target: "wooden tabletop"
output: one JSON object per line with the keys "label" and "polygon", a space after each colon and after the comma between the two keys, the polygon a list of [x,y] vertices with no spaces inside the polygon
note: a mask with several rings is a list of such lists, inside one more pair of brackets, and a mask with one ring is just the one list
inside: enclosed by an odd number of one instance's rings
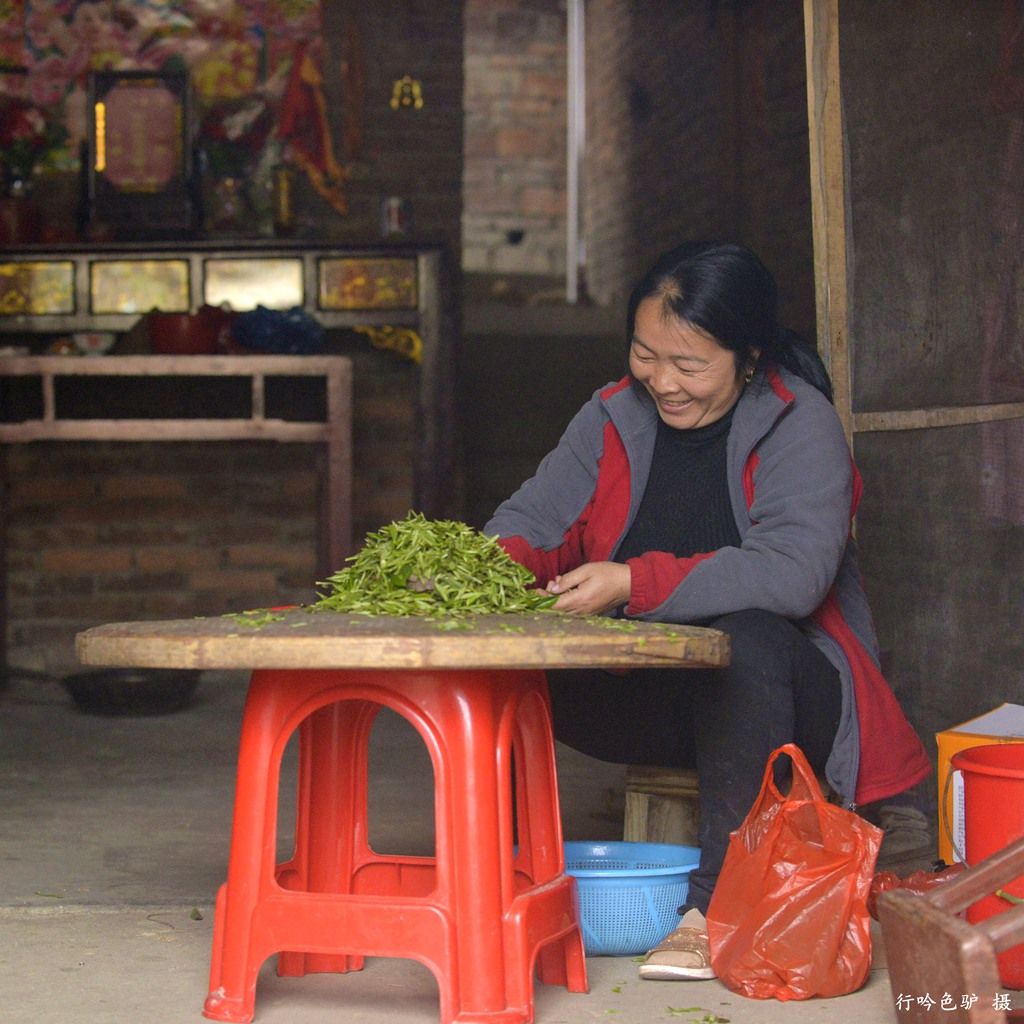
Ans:
{"label": "wooden tabletop", "polygon": [[77,658],[86,665],[193,669],[326,668],[562,668],[715,667],[729,663],[729,636],[719,631],[700,627],[600,619],[582,619],[549,612],[530,615],[482,615],[467,619],[433,620],[415,617],[362,616],[296,609],[180,620],[115,623],[92,628],[76,636]]}

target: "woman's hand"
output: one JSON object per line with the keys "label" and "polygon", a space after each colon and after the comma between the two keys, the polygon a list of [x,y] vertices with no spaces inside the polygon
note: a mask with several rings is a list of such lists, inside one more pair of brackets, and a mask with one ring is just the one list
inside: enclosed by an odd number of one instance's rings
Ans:
{"label": "woman's hand", "polygon": [[596,562],[586,564],[557,577],[546,586],[546,591],[551,594],[559,595],[554,610],[577,615],[598,615],[625,604],[630,600],[631,572],[628,565],[610,562]]}

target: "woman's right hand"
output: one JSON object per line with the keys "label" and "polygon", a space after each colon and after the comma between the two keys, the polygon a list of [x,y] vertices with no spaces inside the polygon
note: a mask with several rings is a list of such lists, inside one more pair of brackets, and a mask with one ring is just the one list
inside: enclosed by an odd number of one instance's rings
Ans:
{"label": "woman's right hand", "polygon": [[557,577],[549,583],[545,589],[550,594],[559,595],[553,610],[576,615],[599,615],[628,603],[630,597],[631,573],[628,565],[611,562],[595,562],[586,564]]}

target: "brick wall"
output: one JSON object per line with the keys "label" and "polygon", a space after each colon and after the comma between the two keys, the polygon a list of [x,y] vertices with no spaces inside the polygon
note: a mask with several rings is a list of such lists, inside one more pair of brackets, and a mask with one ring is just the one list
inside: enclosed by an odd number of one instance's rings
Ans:
{"label": "brick wall", "polygon": [[[361,145],[350,165],[347,187],[350,210],[346,218],[338,217],[321,201],[306,195],[304,228],[317,235],[360,242],[377,238],[381,230],[380,202],[386,196],[401,196],[410,200],[413,236],[447,243],[454,267],[459,267],[461,242],[463,94],[463,0],[433,0],[429,3],[382,3],[377,0],[346,0],[346,3],[323,3],[325,39],[325,92],[335,140],[341,140],[344,130],[345,90],[339,70],[351,51],[353,34],[365,69],[362,107],[358,110]],[[421,84],[423,104],[421,109],[390,106],[395,82],[406,76]]]}
{"label": "brick wall", "polygon": [[183,618],[308,599],[315,576],[315,481],[312,452],[302,445],[219,444],[108,444],[42,442],[12,447],[9,452],[8,595],[12,665],[51,669],[73,663],[72,642],[75,631],[101,622],[146,618]]}
{"label": "brick wall", "polygon": [[563,5],[541,0],[467,0],[465,7],[465,190],[462,219],[463,267],[468,272],[556,275],[565,273],[566,145],[566,23]]}
{"label": "brick wall", "polygon": [[[598,304],[618,308],[633,281],[659,252],[688,237],[729,236],[745,242],[761,253],[780,281],[784,320],[812,337],[815,326],[802,4],[794,0],[756,0],[746,4],[628,0],[589,0],[586,6],[586,142],[582,215],[587,251],[587,291]],[[541,0],[466,0],[465,187],[462,218],[463,270],[475,273],[565,275],[565,223],[566,26],[564,9]]]}

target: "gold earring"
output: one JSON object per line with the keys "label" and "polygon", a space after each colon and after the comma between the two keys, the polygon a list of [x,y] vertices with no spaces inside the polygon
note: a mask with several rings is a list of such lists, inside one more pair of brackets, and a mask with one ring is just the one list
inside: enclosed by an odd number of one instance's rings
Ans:
{"label": "gold earring", "polygon": [[755,373],[755,368],[752,366],[748,366],[747,371],[744,378],[745,384],[749,385],[753,381]]}

